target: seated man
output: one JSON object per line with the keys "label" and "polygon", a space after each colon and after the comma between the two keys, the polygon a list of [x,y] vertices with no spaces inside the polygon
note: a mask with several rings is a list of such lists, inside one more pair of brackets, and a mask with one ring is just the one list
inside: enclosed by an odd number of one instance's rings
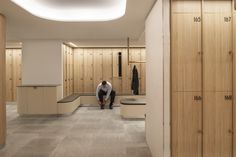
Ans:
{"label": "seated man", "polygon": [[[113,104],[115,97],[116,94],[114,90],[112,90],[112,86],[111,83],[107,82],[108,81],[104,81],[98,85],[96,91],[96,97],[100,105],[101,109],[104,109],[104,107],[106,103],[109,98],[109,96],[111,96],[109,108],[112,109],[113,109]],[[103,99],[103,95],[104,96],[106,95],[105,99]]]}

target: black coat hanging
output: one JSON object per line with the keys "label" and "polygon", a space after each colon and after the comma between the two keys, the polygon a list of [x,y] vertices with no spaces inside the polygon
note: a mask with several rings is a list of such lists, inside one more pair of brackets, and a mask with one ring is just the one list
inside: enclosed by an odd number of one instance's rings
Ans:
{"label": "black coat hanging", "polygon": [[136,95],[140,94],[139,93],[139,82],[138,71],[136,67],[136,65],[134,65],[132,72],[132,79],[131,86],[131,90],[133,90],[133,94]]}

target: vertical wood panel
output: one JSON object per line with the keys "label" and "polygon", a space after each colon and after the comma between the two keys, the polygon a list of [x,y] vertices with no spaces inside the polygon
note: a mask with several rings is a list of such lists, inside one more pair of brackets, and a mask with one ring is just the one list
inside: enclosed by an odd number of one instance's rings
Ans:
{"label": "vertical wood panel", "polygon": [[232,92],[205,92],[204,97],[204,106],[203,110],[204,118],[203,143],[204,141],[203,148],[203,155],[206,157],[232,157],[232,124],[232,100],[225,100],[225,96],[232,96]]}
{"label": "vertical wood panel", "polygon": [[173,92],[172,95],[172,111],[174,111],[172,114],[172,157],[201,157],[202,151],[202,133],[201,135],[202,127],[202,109],[201,100],[194,100],[194,96],[201,96],[201,92]]}
{"label": "vertical wood panel", "polygon": [[13,56],[12,51],[13,51],[12,49],[8,49],[7,51],[6,49],[6,101],[13,101]]}
{"label": "vertical wood panel", "polygon": [[14,49],[12,54],[13,58],[13,85],[12,87],[13,91],[12,89],[13,95],[13,101],[16,101],[17,95],[16,96],[17,92],[16,90],[18,89],[16,87],[20,85],[21,85],[21,49]]}
{"label": "vertical wood panel", "polygon": [[112,83],[113,88],[116,92],[117,94],[121,94],[122,92],[122,79],[123,78],[119,77],[119,64],[118,59],[120,51],[122,54],[122,49],[112,49],[113,53],[113,85]]}
{"label": "vertical wood panel", "polygon": [[62,45],[63,57],[63,95],[64,97],[67,96],[67,55],[65,47],[65,45]]}
{"label": "vertical wood panel", "polygon": [[112,63],[113,60],[112,55],[112,50],[110,49],[103,49],[103,70],[104,68],[103,73],[103,80],[105,80],[111,83],[112,85],[112,73],[113,75],[112,68],[113,68]]}
{"label": "vertical wood panel", "polygon": [[[236,10],[234,10],[233,13],[233,50],[234,48],[233,55],[233,88],[234,86],[233,91],[233,132],[234,130],[233,139],[233,157],[236,157],[236,55],[235,57],[236,53]],[[235,4],[235,1],[234,2]]]}
{"label": "vertical wood panel", "polygon": [[73,92],[83,93],[84,91],[84,72],[83,74],[84,68],[84,56],[83,49],[76,49],[74,52],[74,89],[75,91]]}
{"label": "vertical wood panel", "polygon": [[85,49],[84,52],[84,92],[87,93],[94,93],[93,86],[94,88],[93,83],[93,49]]}
{"label": "vertical wood panel", "polygon": [[224,21],[225,17],[231,17],[231,12],[227,13],[204,13],[203,39],[204,41],[203,47],[204,57],[204,91],[232,91],[232,25],[231,21]]}
{"label": "vertical wood panel", "polygon": [[172,14],[172,21],[173,25],[172,30],[172,45],[171,43],[172,51],[171,63],[172,69],[172,91],[201,91],[201,73],[202,75],[201,68],[201,22],[195,21],[194,22],[194,18],[201,18],[201,13],[194,13],[190,14]]}
{"label": "vertical wood panel", "polygon": [[123,75],[122,80],[122,93],[125,94],[131,94],[131,79],[130,81],[131,73],[131,69],[129,64],[128,66],[128,54],[127,49],[124,49],[122,53],[122,77]]}
{"label": "vertical wood panel", "polygon": [[[103,50],[101,49],[94,49],[94,86],[93,91],[95,92],[98,85],[98,84],[102,82],[103,78],[103,61],[102,63],[103,59]],[[106,70],[105,68],[104,70]]]}
{"label": "vertical wood panel", "polygon": [[[145,94],[146,92],[146,63],[142,63],[141,66],[140,77],[141,75],[140,87],[141,85],[140,90],[141,94]],[[145,62],[146,60],[146,53],[145,49],[141,49],[141,61]]]}
{"label": "vertical wood panel", "polygon": [[6,114],[5,97],[5,78],[6,80],[5,71],[5,47],[6,41],[5,43],[6,30],[5,23],[5,19],[0,13],[0,147],[1,147],[5,144],[6,138]]}

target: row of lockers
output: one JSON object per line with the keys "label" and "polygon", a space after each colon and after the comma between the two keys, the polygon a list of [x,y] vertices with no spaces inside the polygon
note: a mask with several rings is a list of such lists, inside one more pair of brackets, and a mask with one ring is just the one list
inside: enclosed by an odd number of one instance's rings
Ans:
{"label": "row of lockers", "polygon": [[[86,93],[95,93],[97,85],[103,80],[106,80],[112,83],[114,89],[117,93],[122,94],[132,94],[131,87],[132,69],[135,64],[137,68],[139,73],[139,82],[140,86],[139,91],[140,94],[145,94],[146,90],[146,69],[145,60],[146,54],[144,48],[130,48],[129,58],[127,48],[80,48],[72,49],[67,46],[64,46],[64,91],[64,95],[68,95],[73,92]],[[122,76],[119,76],[119,53],[121,53],[121,66],[120,64],[121,72]],[[128,57],[130,62],[134,61],[138,63],[128,63]]]}
{"label": "row of lockers", "polygon": [[235,65],[236,61],[234,56],[236,41],[236,14],[232,0],[191,0],[187,1],[177,0],[172,0],[171,17],[171,71],[172,79],[171,84],[172,90],[171,119],[172,157],[231,157],[236,156],[235,147],[236,149],[236,142],[234,133],[236,121],[234,114],[233,95],[236,88],[232,88],[235,83]]}

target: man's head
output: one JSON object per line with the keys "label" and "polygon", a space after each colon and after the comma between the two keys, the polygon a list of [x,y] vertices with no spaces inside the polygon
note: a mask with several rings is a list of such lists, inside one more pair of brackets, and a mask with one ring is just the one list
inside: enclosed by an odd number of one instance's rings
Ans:
{"label": "man's head", "polygon": [[108,83],[106,81],[102,81],[102,85],[104,86]]}

